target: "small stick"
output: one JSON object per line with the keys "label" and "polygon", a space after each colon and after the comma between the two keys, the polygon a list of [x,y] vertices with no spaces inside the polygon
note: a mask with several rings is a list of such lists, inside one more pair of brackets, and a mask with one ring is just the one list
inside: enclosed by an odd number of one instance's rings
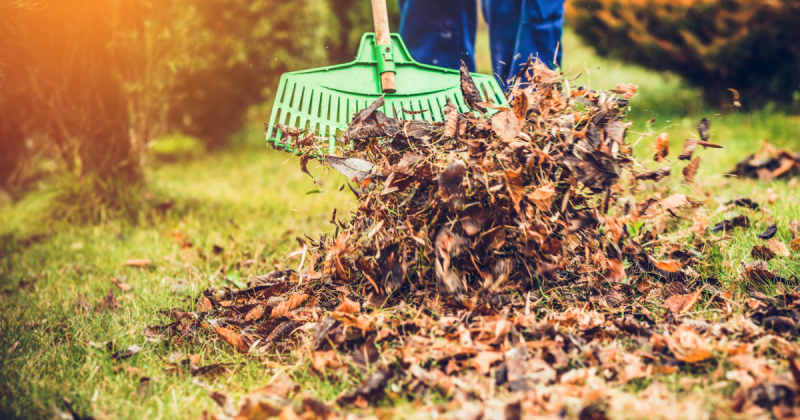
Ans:
{"label": "small stick", "polygon": [[530,289],[527,293],[526,297],[526,301],[525,314],[528,315],[530,314],[530,296],[531,292]]}
{"label": "small stick", "polygon": [[300,264],[297,271],[299,276],[299,281],[298,285],[302,285],[302,278],[303,278],[301,270],[302,270],[306,256],[306,255],[308,248],[304,243],[303,247],[303,251]]}

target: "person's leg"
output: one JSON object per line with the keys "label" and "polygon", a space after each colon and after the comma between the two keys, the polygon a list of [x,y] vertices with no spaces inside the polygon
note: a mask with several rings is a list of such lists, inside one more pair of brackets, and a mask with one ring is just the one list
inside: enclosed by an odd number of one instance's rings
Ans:
{"label": "person's leg", "polygon": [[465,62],[471,71],[474,71],[474,52],[475,34],[477,23],[477,9],[476,0],[399,0],[401,19],[399,32],[414,59],[422,63],[455,69],[459,69],[461,60]]}
{"label": "person's leg", "polygon": [[537,57],[552,68],[558,66],[561,61],[562,51],[560,44],[564,19],[564,0],[523,0],[520,23],[515,46],[515,55],[508,73],[504,77],[508,78],[512,77],[519,71],[530,55]]}
{"label": "person's leg", "polygon": [[514,58],[515,47],[520,25],[520,19],[522,8],[522,0],[482,0],[482,11],[489,28],[489,38],[492,67],[494,73],[501,85],[505,86],[508,74]]}

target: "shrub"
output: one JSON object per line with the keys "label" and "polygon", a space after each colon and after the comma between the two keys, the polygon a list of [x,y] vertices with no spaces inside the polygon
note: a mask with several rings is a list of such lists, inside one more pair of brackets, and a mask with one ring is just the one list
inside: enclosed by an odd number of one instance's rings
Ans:
{"label": "shrub", "polygon": [[652,69],[673,71],[703,90],[710,104],[728,106],[734,101],[729,88],[737,89],[741,93],[743,106],[758,106],[772,100],[782,103],[789,103],[793,101],[800,84],[800,49],[795,45],[800,36],[800,3],[792,0],[571,0],[567,10],[567,17],[574,30],[600,53],[636,63]]}
{"label": "shrub", "polygon": [[269,99],[277,86],[280,75],[285,72],[324,64],[328,61],[325,45],[327,26],[325,17],[328,5],[325,0],[309,0],[286,2],[267,0],[173,0],[185,3],[194,13],[196,26],[192,31],[198,53],[192,65],[179,72],[178,82],[169,93],[176,101],[170,113],[169,123],[184,133],[200,138],[211,148],[223,146],[229,135],[240,128],[246,111],[251,106]]}

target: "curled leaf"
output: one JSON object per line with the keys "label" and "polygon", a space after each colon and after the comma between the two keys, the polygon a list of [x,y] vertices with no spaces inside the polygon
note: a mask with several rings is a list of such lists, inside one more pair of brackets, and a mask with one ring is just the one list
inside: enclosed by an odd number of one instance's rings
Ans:
{"label": "curled leaf", "polygon": [[482,101],[480,93],[474,81],[471,76],[468,67],[462,59],[460,69],[460,84],[463,97],[468,106],[472,109],[481,112],[486,112],[486,110],[483,106],[479,105]]}
{"label": "curled leaf", "polygon": [[647,180],[658,181],[670,175],[671,171],[671,167],[663,167],[665,168],[660,168],[655,171],[640,174],[636,175],[635,179],[640,180]]}
{"label": "curled leaf", "polygon": [[778,229],[777,228],[777,224],[772,224],[774,225],[769,226],[765,231],[759,234],[758,235],[759,238],[764,240],[768,240],[772,238],[776,235]]}
{"label": "curled leaf", "polygon": [[698,133],[700,136],[702,141],[708,141],[710,134],[710,121],[706,118],[702,118],[698,124]]}
{"label": "curled leaf", "polygon": [[721,231],[729,231],[736,227],[740,227],[745,228],[749,227],[749,219],[745,216],[742,215],[726,220],[717,223],[712,227],[711,231],[715,233]]}

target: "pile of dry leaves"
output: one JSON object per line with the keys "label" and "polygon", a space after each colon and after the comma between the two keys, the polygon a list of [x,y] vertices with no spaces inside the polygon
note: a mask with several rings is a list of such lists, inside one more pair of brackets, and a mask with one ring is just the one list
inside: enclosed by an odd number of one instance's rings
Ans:
{"label": "pile of dry leaves", "polygon": [[[338,157],[320,157],[326,164],[347,175],[360,207],[346,219],[332,218],[334,235],[300,239],[291,268],[250,279],[247,290],[205,290],[192,312],[172,311],[173,323],[148,328],[149,339],[193,340],[196,334],[213,332],[237,351],[354,386],[333,402],[323,402],[297,389],[290,377],[276,376],[278,392],[258,390],[236,403],[222,393],[211,395],[223,408],[208,418],[333,418],[367,412],[358,410],[378,404],[377,414],[411,413],[429,419],[445,414],[456,419],[517,419],[524,415],[589,419],[641,417],[672,417],[679,412],[687,417],[772,414],[783,419],[800,415],[800,375],[795,340],[800,319],[800,294],[793,289],[797,281],[770,270],[764,260],[790,257],[791,251],[770,229],[763,233],[764,245],[752,250],[759,260],[740,267],[740,285],[722,284],[710,270],[710,256],[733,228],[750,228],[763,219],[757,204],[743,197],[725,205],[743,214],[709,227],[705,203],[654,185],[671,174],[669,165],[650,172],[633,157],[625,111],[636,86],[620,84],[614,92],[572,88],[562,75],[531,61],[509,92],[510,109],[483,102],[468,73],[462,69],[462,92],[472,112],[461,113],[454,104],[447,104],[444,123],[399,120],[381,113],[382,99],[357,114],[343,137],[351,146]],[[301,153],[302,168],[328,148],[324,138],[283,126],[284,140]],[[682,171],[684,182],[691,184],[698,170],[697,146],[720,148],[708,142],[709,122],[705,118],[699,125],[700,140],[687,139],[679,159],[690,161]],[[669,154],[667,137],[663,134],[653,141],[654,160],[661,163]],[[692,388],[701,386],[720,397],[711,403]]]}

